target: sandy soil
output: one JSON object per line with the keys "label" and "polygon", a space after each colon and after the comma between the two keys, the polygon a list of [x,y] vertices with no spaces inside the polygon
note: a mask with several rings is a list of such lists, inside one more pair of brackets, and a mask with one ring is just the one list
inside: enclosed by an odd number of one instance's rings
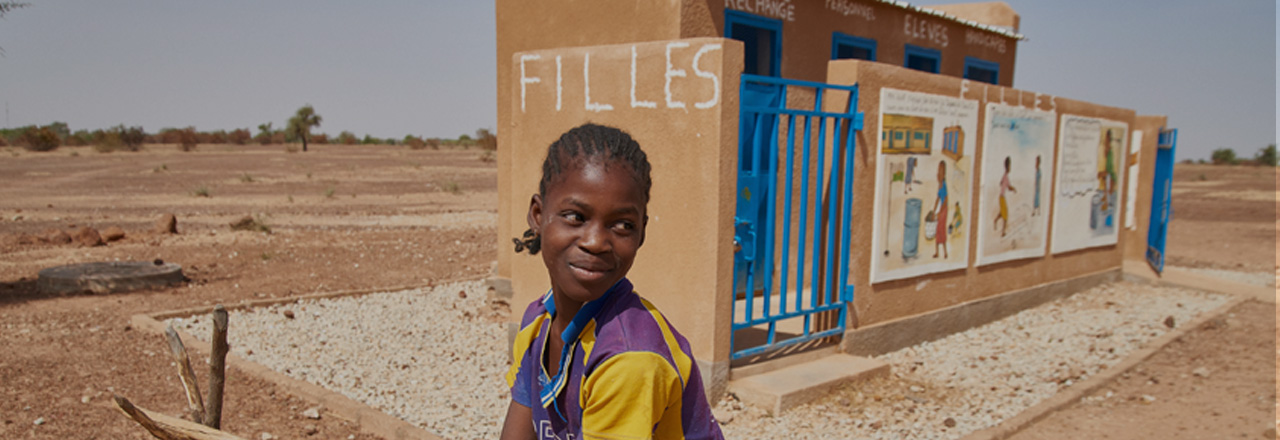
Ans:
{"label": "sandy soil", "polygon": [[[0,354],[0,438],[151,438],[135,424],[116,412],[109,398],[116,392],[140,406],[173,415],[183,414],[185,404],[162,338],[129,327],[130,315],[208,304],[335,290],[418,285],[459,277],[482,277],[492,269],[496,195],[495,167],[474,150],[412,151],[400,147],[318,146],[308,153],[285,153],[282,147],[202,145],[196,153],[182,153],[171,147],[153,146],[143,153],[100,154],[86,148],[63,148],[49,154],[6,150],[0,163]],[[259,439],[264,431],[281,438],[304,438],[309,424],[317,428],[316,438],[344,438],[358,431],[352,423],[335,417],[307,420],[300,413],[313,406],[232,369],[227,387],[223,427],[241,437]],[[36,293],[33,283],[42,267],[93,261],[158,259],[183,265],[190,284],[159,292],[48,297]],[[44,243],[22,244],[24,234],[38,235],[49,229],[72,229],[85,226],[101,229],[115,225],[127,231],[125,239],[94,248]],[[227,224],[248,214],[261,217],[272,233],[231,231]],[[166,235],[149,232],[164,212],[177,215],[179,235]],[[204,187],[211,197],[192,195]],[[196,373],[205,381],[201,364]]]}
{"label": "sandy soil", "polygon": [[[489,273],[494,256],[496,168],[475,150],[416,151],[384,146],[318,146],[308,153],[286,153],[282,147],[202,145],[196,153],[182,153],[170,146],[152,146],[142,153],[100,154],[86,148],[63,148],[49,154],[0,149],[0,354],[0,438],[146,439],[148,435],[113,409],[109,396],[119,393],[143,407],[178,416],[184,412],[182,393],[161,337],[130,328],[130,315],[208,304],[327,291],[424,284],[459,277],[480,277]],[[1088,425],[1110,426],[1105,432],[1115,438],[1147,438],[1151,426],[1166,427],[1199,418],[1191,433],[1239,433],[1257,437],[1272,421],[1254,415],[1257,395],[1275,402],[1274,361],[1269,357],[1238,366],[1234,362],[1275,346],[1275,322],[1264,305],[1243,305],[1225,327],[1196,331],[1143,364],[1139,372],[1108,387],[1115,395],[1094,407],[1081,403],[1026,431],[1027,438],[1097,437]],[[1276,177],[1263,169],[1178,166],[1169,250],[1170,264],[1258,272],[1275,271]],[[223,427],[234,434],[258,440],[265,431],[281,438],[306,438],[309,427],[318,430],[311,438],[363,438],[354,424],[329,415],[313,421],[300,415],[312,405],[232,369],[228,383]],[[190,283],[169,290],[106,295],[44,296],[33,289],[39,268],[89,261],[158,259],[183,264]],[[94,248],[34,240],[51,229],[122,227],[125,239]],[[246,215],[258,216],[272,233],[231,231],[227,224]],[[152,225],[165,212],[177,215],[179,235],[151,233]],[[1208,365],[1210,376],[1182,378],[1198,365]],[[1139,392],[1157,398],[1148,406],[1129,398]],[[1144,385],[1154,375],[1159,385]]]}

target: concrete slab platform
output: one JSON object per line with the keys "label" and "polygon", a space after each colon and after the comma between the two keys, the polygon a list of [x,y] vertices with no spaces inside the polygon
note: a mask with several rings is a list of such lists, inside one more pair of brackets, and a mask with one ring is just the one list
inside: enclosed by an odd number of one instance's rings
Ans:
{"label": "concrete slab platform", "polygon": [[780,414],[788,409],[810,402],[830,392],[830,390],[844,384],[888,375],[891,369],[887,363],[874,359],[843,354],[835,354],[814,360],[785,367],[729,382],[729,390],[733,393],[744,403],[764,408],[772,414]]}
{"label": "concrete slab platform", "polygon": [[1268,303],[1276,304],[1280,291],[1270,287],[1237,282],[1199,273],[1168,267],[1162,273],[1158,274],[1144,261],[1125,260],[1123,270],[1125,279],[1136,282],[1145,282],[1157,285],[1165,285],[1245,297]]}

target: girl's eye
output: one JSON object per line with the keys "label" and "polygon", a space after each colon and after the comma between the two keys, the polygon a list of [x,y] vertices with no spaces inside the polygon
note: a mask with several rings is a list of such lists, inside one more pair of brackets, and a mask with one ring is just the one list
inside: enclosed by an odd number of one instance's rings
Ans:
{"label": "girl's eye", "polygon": [[578,213],[574,212],[568,212],[561,215],[568,222],[572,224],[579,224],[583,223],[584,219],[582,215]]}
{"label": "girl's eye", "polygon": [[623,221],[615,224],[614,228],[618,231],[628,233],[634,230],[635,226],[633,222],[627,221]]}

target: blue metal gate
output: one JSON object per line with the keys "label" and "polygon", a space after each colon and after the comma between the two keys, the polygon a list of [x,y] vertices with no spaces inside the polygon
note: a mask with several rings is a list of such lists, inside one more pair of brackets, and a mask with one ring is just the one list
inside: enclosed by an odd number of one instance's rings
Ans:
{"label": "blue metal gate", "polygon": [[1164,265],[1165,249],[1168,223],[1171,219],[1171,187],[1176,149],[1177,129],[1162,129],[1159,134],[1152,192],[1152,203],[1148,228],[1148,244],[1146,255],[1147,261],[1156,272],[1162,272]]}
{"label": "blue metal gate", "polygon": [[[856,132],[862,128],[864,114],[857,112],[858,86],[844,86],[744,74],[741,81],[738,184],[735,226],[733,360],[816,339],[842,335],[845,328],[846,304],[853,299],[853,287],[848,284],[849,235]],[[796,97],[813,98],[813,109],[788,108],[788,90]],[[783,320],[803,321],[802,327],[780,337],[778,325]],[[743,332],[759,332],[755,340],[743,337]],[[828,108],[843,108],[842,112],[823,111],[825,101]]]}

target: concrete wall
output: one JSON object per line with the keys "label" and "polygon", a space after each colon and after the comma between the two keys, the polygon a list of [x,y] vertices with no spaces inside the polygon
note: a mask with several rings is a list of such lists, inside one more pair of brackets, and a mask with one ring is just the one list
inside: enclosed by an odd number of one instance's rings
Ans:
{"label": "concrete wall", "polygon": [[[619,127],[629,132],[646,152],[652,165],[652,186],[646,239],[628,276],[639,294],[651,300],[689,341],[711,389],[721,388],[727,376],[730,334],[733,217],[737,148],[739,74],[742,67],[740,42],[716,38],[517,52],[502,66],[506,69],[509,123],[505,132],[509,184],[500,188],[504,224],[513,235],[528,228],[525,220],[531,196],[536,192],[547,147],[564,132],[587,121]],[[520,309],[550,289],[549,281],[542,258],[513,254],[509,236],[500,251],[509,257],[514,307]]]}
{"label": "concrete wall", "polygon": [[[877,61],[897,66],[903,65],[906,44],[939,50],[941,54],[940,74],[963,78],[965,57],[971,56],[999,64],[999,85],[1013,86],[1017,45],[1017,39],[1003,34],[970,26],[955,19],[921,12],[917,8],[900,6],[872,0],[795,0],[791,1],[719,0],[687,0],[684,9],[681,37],[724,36],[725,8],[783,21],[781,77],[824,82],[827,73],[826,64],[830,60],[833,32],[877,40]],[[983,16],[971,11],[982,11],[998,23],[1017,22],[1017,14],[1005,5],[976,4],[963,11],[976,18]],[[765,7],[779,3],[786,5],[779,8]]]}
{"label": "concrete wall", "polygon": [[507,131],[511,127],[512,89],[511,57],[515,52],[567,47],[573,47],[675,39],[680,38],[680,23],[681,3],[675,0],[639,2],[580,2],[561,0],[496,0],[497,90],[497,105],[499,212],[496,241],[497,261],[496,276],[510,277],[511,239],[524,230],[522,212],[515,215],[508,211],[510,192],[500,190],[511,186],[512,162],[512,140]]}
{"label": "concrete wall", "polygon": [[[851,252],[850,273],[856,287],[855,300],[850,312],[851,329],[936,310],[1004,293],[1116,269],[1121,266],[1124,240],[1130,240],[1134,234],[1122,234],[1118,244],[1053,255],[1046,252],[1044,257],[1011,261],[978,267],[974,265],[977,246],[970,246],[969,266],[964,269],[871,284],[869,245],[858,246]],[[872,238],[872,220],[876,153],[880,89],[884,87],[978,100],[981,113],[989,101],[1057,112],[1059,120],[1064,113],[1127,122],[1133,130],[1136,117],[1134,111],[948,77],[927,74],[884,64],[842,60],[829,63],[828,83],[860,84],[859,109],[866,113],[866,123],[859,135],[855,171],[855,214],[851,225],[854,243],[869,243]],[[972,207],[965,214],[971,237],[976,237],[980,193],[975,192]],[[983,132],[979,129],[975,163],[982,163]],[[1047,194],[1053,194],[1053,167],[1046,167]],[[979,168],[974,180],[980,182],[983,169]],[[1045,201],[1052,210],[1052,197]],[[983,124],[984,116],[980,113],[979,125]]]}

